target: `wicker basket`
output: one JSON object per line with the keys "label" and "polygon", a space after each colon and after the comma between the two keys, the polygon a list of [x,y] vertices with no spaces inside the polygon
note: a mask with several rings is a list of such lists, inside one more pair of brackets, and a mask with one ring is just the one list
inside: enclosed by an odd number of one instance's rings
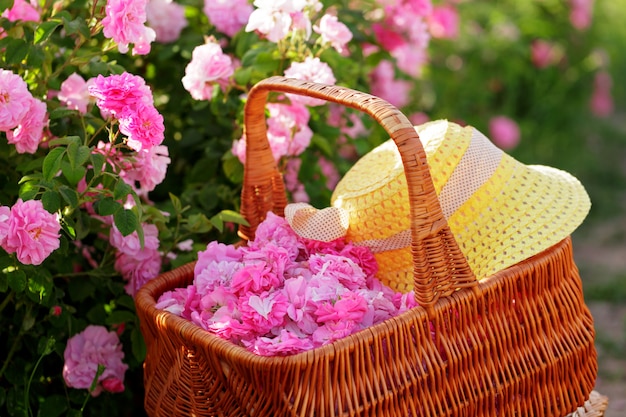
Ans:
{"label": "wicker basket", "polygon": [[184,319],[155,308],[156,299],[166,291],[189,285],[193,279],[193,263],[158,276],[139,291],[135,300],[148,352],[144,364],[145,408],[151,416],[534,416],[601,416],[607,400],[592,393],[597,373],[593,320],[583,300],[582,288],[569,237],[547,250],[477,283],[449,230],[434,191],[422,145],[410,121],[390,104],[376,97],[345,88],[274,77],[260,82],[250,91],[245,111],[247,150],[241,212],[251,225],[240,229],[242,239],[253,239],[256,228],[269,210],[281,215],[287,202],[282,178],[277,169],[267,141],[264,109],[269,92],[293,93],[320,98],[364,111],[381,124],[396,143],[402,156],[409,190],[416,301],[421,306],[321,348],[286,357],[262,357],[211,334]]}

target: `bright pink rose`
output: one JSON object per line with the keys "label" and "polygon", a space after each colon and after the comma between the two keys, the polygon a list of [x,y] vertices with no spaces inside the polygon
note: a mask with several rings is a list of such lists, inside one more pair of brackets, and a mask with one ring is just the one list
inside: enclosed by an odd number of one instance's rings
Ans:
{"label": "bright pink rose", "polygon": [[146,17],[148,25],[156,32],[156,41],[162,43],[170,43],[176,41],[179,37],[181,32],[188,24],[185,14],[185,10],[183,6],[170,0],[149,0],[146,6]]}
{"label": "bright pink rose", "polygon": [[47,107],[45,103],[35,98],[29,99],[29,109],[25,116],[20,120],[19,124],[14,130],[10,130],[6,132],[8,144],[14,144],[18,153],[27,153],[32,154],[36,152],[43,137],[44,132],[44,128],[47,124]]}
{"label": "bright pink rose", "polygon": [[181,316],[188,297],[188,288],[194,288],[192,285],[187,288],[176,288],[173,290],[164,292],[159,298],[155,306],[156,309],[164,310],[176,315]]}
{"label": "bright pink rose", "polygon": [[264,335],[274,328],[280,327],[284,324],[287,311],[289,304],[284,295],[280,292],[267,293],[263,292],[258,295],[254,294],[247,294],[240,298],[238,306],[241,316],[242,325],[247,328],[251,335]]}
{"label": "bright pink rose", "polygon": [[116,256],[116,260],[114,266],[116,271],[120,273],[127,282],[125,286],[126,293],[134,297],[137,292],[143,285],[157,276],[161,272],[162,261],[160,253],[155,249],[145,248],[135,255],[130,255],[119,251]]}
{"label": "bright pink rose", "polygon": [[167,168],[171,161],[169,157],[168,148],[162,145],[158,145],[147,149],[143,149],[134,155],[134,160],[129,168],[124,171],[124,180],[131,183],[138,182],[138,193],[142,195],[146,195],[165,179]]}
{"label": "bright pink rose", "polygon": [[113,40],[117,43],[119,52],[123,53],[127,53],[129,49],[129,44],[134,44],[133,51],[133,55],[144,55],[149,53],[151,48],[150,43],[155,40],[156,34],[154,30],[144,25],[147,19],[146,12],[147,0],[107,0],[105,11],[106,15],[102,22],[104,36]]}
{"label": "bright pink rose", "polygon": [[29,21],[40,22],[40,13],[38,9],[38,6],[36,1],[30,3],[24,0],[14,0],[13,6],[9,9],[4,10],[1,17],[7,18],[10,22],[21,21]]}
{"label": "bright pink rose", "polygon": [[421,77],[422,69],[428,60],[427,52],[426,48],[421,47],[411,43],[405,43],[392,51],[391,54],[394,58],[399,69],[405,73],[413,77]]}
{"label": "bright pink rose", "polygon": [[599,117],[609,117],[613,112],[614,105],[611,92],[612,84],[612,77],[607,71],[600,71],[595,75],[594,84],[594,88],[590,102],[590,107],[593,114]]}
{"label": "bright pink rose", "polygon": [[268,212],[264,221],[258,225],[255,235],[255,239],[248,243],[248,247],[253,250],[259,249],[271,243],[284,248],[290,253],[290,259],[295,260],[299,254],[300,250],[305,247],[300,242],[298,236],[291,228],[286,220],[272,212]]}
{"label": "bright pink rose", "polygon": [[248,0],[204,0],[204,6],[203,11],[218,31],[232,37],[244,27],[247,23],[249,18],[253,11],[253,7],[249,4]]}
{"label": "bright pink rose", "polygon": [[227,245],[216,241],[211,241],[207,246],[205,250],[198,252],[198,259],[194,269],[194,274],[197,276],[210,264],[224,261],[229,262],[239,262],[242,260],[243,252],[239,249],[231,245]]}
{"label": "bright pink rose", "polygon": [[104,390],[115,393],[122,392],[124,388],[123,381],[128,365],[123,363],[124,353],[117,334],[113,331],[109,331],[103,326],[90,325],[83,331],[73,336],[68,340],[64,353],[63,377],[68,387],[80,389],[89,389],[96,376],[99,364],[104,367],[104,371],[98,378],[96,387],[91,393],[95,398]]}
{"label": "bright pink rose", "polygon": [[409,96],[411,83],[405,80],[400,80],[395,78],[395,74],[393,66],[390,61],[383,60],[379,64],[371,73],[371,93],[387,101],[396,107],[401,108],[409,103]]}
{"label": "bright pink rose", "polygon": [[[284,76],[291,78],[319,83],[323,84],[334,85],[336,81],[331,68],[326,63],[321,61],[318,57],[307,57],[304,62],[292,62],[291,66],[284,72]],[[317,99],[300,95],[288,94],[288,95],[292,102],[298,102],[305,105],[314,106],[324,105],[325,100]]]}
{"label": "bright pink rose", "polygon": [[0,131],[8,131],[17,127],[23,118],[25,117],[31,106],[32,96],[28,89],[27,85],[21,77],[8,70],[0,69]]}
{"label": "bright pink rose", "polygon": [[315,330],[315,331],[312,335],[312,339],[316,347],[326,345],[343,338],[359,330],[358,324],[350,320],[340,320],[336,321],[329,321]]}
{"label": "bright pink rose", "polygon": [[246,264],[235,272],[232,278],[231,287],[237,294],[242,295],[252,293],[258,294],[263,291],[268,291],[281,286],[284,279],[285,278],[276,274],[267,263],[262,261],[250,264]]}
{"label": "bright pink rose", "polygon": [[375,23],[372,26],[376,39],[383,49],[387,51],[391,51],[402,45],[406,43],[404,37],[399,33],[391,29],[388,25]]}
{"label": "bright pink rose", "polygon": [[195,47],[192,53],[192,59],[186,67],[185,71],[185,75],[182,79],[182,83],[184,87],[191,95],[195,100],[210,100],[213,95],[213,89],[216,84],[225,89],[229,82],[229,78],[233,75],[234,71],[233,63],[231,59],[228,55],[224,54],[220,46],[215,42],[209,41],[203,45]]}
{"label": "bright pink rose", "polygon": [[516,122],[505,116],[495,116],[489,122],[489,130],[491,138],[497,146],[505,150],[515,148],[520,140],[520,131]]}
{"label": "bright pink rose", "polygon": [[366,246],[356,246],[350,243],[349,242],[339,253],[339,255],[348,258],[358,265],[363,272],[368,277],[374,277],[378,271],[378,264],[371,250]]}
{"label": "bright pink rose", "polygon": [[336,16],[325,14],[321,19],[319,25],[314,26],[313,30],[321,35],[321,42],[328,43],[340,53],[346,51],[346,46],[348,42],[350,42],[353,36],[351,32],[346,25],[341,22],[339,22]]}
{"label": "bright pink rose", "polygon": [[432,12],[428,20],[429,22],[430,32],[434,38],[454,39],[458,36],[459,24],[459,18],[458,13],[455,7],[449,4],[447,5],[437,6],[433,7]]}
{"label": "bright pink rose", "polygon": [[23,202],[20,198],[11,208],[6,239],[3,247],[9,253],[16,253],[19,261],[24,264],[40,265],[50,254],[60,246],[59,233],[61,227],[56,215],[50,213],[43,208],[43,204],[38,200],[30,200]]}
{"label": "bright pink rose", "polygon": [[96,98],[96,103],[99,108],[106,113],[117,117],[121,114],[126,112],[130,109],[136,108],[138,104],[149,104],[153,102],[153,98],[152,93],[142,77],[125,72],[119,75],[111,75],[107,77],[100,75],[95,78],[92,85],[88,86],[88,90],[91,95]]}
{"label": "bright pink rose", "polygon": [[88,87],[93,83],[93,79],[86,81],[79,75],[73,72],[62,84],[57,98],[69,108],[77,110],[84,115],[87,111],[87,107],[90,102],[91,97],[89,93]]}
{"label": "bright pink rose", "polygon": [[138,152],[144,150],[149,150],[154,147],[161,144],[164,139],[164,126],[163,117],[151,103],[146,104],[142,102],[137,102],[135,107],[127,109],[119,115],[119,128],[121,133],[127,136],[126,144],[132,149]]}

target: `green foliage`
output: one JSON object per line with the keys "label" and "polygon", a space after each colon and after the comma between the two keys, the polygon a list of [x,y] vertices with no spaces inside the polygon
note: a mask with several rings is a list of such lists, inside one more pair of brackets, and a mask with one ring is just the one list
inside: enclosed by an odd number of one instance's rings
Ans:
{"label": "green foliage", "polygon": [[[47,212],[58,214],[62,228],[59,248],[39,266],[21,264],[14,255],[0,249],[0,416],[135,416],[143,414],[142,364],[146,351],[132,297],[124,291],[126,282],[115,268],[116,250],[108,241],[113,224],[125,237],[136,233],[144,244],[144,224],[157,226],[164,271],[194,260],[209,241],[236,242],[236,226],[247,222],[238,212],[244,167],[231,151],[233,141],[242,137],[245,94],[260,80],[283,72],[294,61],[301,61],[306,54],[315,54],[331,66],[338,84],[369,93],[371,70],[382,60],[392,60],[385,50],[365,54],[363,43],[376,44],[370,25],[380,9],[376,1],[323,1],[354,33],[346,56],[329,47],[295,38],[274,44],[253,33],[241,31],[231,39],[216,31],[202,12],[202,1],[184,0],[188,25],[175,43],[153,43],[150,55],[119,54],[116,45],[102,34],[105,0],[41,2],[41,22],[12,22],[0,17],[0,67],[20,75],[27,83],[32,95],[46,102],[49,120],[45,143],[33,154],[21,154],[0,134],[0,206],[11,206],[18,200],[40,200]],[[617,189],[626,187],[625,175],[614,170],[623,160],[624,130],[612,120],[597,119],[588,111],[594,76],[600,69],[625,74],[626,61],[618,59],[626,46],[626,31],[621,22],[625,8],[608,1],[597,8],[594,24],[587,31],[574,29],[568,19],[570,3],[558,0],[459,2],[460,34],[454,39],[431,39],[428,62],[419,77],[410,77],[396,68],[396,76],[411,82],[411,102],[402,109],[407,115],[422,111],[431,119],[442,118],[466,122],[487,133],[489,118],[503,114],[517,121],[522,131],[522,143],[510,153],[527,163],[552,165],[572,172],[586,184],[593,201],[608,202],[594,205],[593,217],[624,210],[612,197]],[[132,164],[133,158],[115,122],[104,118],[93,104],[86,114],[64,107],[52,94],[74,72],[86,79],[126,72],[142,76],[153,92],[155,105],[165,120],[165,141],[171,160],[164,181],[146,197],[124,180],[123,170],[98,143],[112,144]],[[328,122],[336,108],[323,106],[311,108],[312,143],[303,155],[298,176],[314,206],[327,206],[332,192],[319,162],[323,156],[342,175],[361,156],[386,139],[386,133],[371,119],[349,109],[342,120],[356,114],[368,132],[357,137],[346,137],[340,128]],[[128,366],[124,393],[91,397],[88,391],[67,388],[62,377],[66,340],[92,323],[119,332]],[[224,52],[240,61],[228,89],[216,88],[212,100],[195,101],[180,83],[194,50],[208,35],[222,41]],[[547,68],[535,68],[530,57],[530,44],[537,39],[552,41],[562,58]],[[626,97],[625,85],[615,82],[617,99]],[[13,0],[0,0],[0,11],[12,7]],[[194,250],[180,249],[190,239]]]}

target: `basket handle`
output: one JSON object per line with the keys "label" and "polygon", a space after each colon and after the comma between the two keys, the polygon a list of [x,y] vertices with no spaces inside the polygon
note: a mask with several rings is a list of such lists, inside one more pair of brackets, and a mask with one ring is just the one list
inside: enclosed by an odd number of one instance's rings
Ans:
{"label": "basket handle", "polygon": [[246,155],[240,212],[250,225],[239,227],[239,236],[246,241],[254,239],[256,228],[265,218],[267,212],[271,211],[283,217],[287,200],[283,179],[272,154],[268,140],[265,116],[265,105],[270,91],[296,94],[325,100],[363,111],[375,119],[386,131],[394,141],[402,158],[408,189],[410,207],[415,299],[418,303],[429,310],[439,298],[448,296],[458,289],[476,286],[477,282],[447,223],[440,206],[430,174],[425,153],[417,132],[407,117],[391,104],[377,97],[347,88],[302,81],[276,76],[258,82],[249,92],[244,111],[244,130],[246,138]]}

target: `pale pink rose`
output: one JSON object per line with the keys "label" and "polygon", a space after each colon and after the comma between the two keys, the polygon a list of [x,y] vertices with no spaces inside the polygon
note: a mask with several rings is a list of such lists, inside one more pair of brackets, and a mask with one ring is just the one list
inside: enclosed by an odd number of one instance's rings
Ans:
{"label": "pale pink rose", "polygon": [[181,316],[188,297],[189,288],[194,288],[196,287],[190,286],[187,288],[176,288],[173,290],[164,292],[158,299],[155,305],[156,309],[167,311],[178,316]]}
{"label": "pale pink rose", "polygon": [[124,253],[130,256],[139,256],[144,249],[151,249],[155,250],[159,248],[158,229],[154,224],[143,223],[142,226],[144,236],[143,249],[137,231],[134,232],[124,237],[115,224],[110,230],[109,243],[120,252]]}
{"label": "pale pink rose", "polygon": [[545,68],[553,64],[554,64],[556,56],[555,51],[555,45],[551,42],[539,39],[537,39],[532,42],[531,47],[531,59],[534,66],[538,68]]}
{"label": "pale pink rose", "polygon": [[406,43],[391,51],[392,58],[394,57],[397,65],[400,70],[412,77],[417,77],[421,76],[422,70],[428,59],[426,48],[421,47],[411,43]]}
{"label": "pale pink rose", "polygon": [[302,338],[292,332],[282,328],[278,336],[272,337],[264,337],[262,336],[252,340],[244,340],[243,343],[248,350],[260,356],[283,356],[296,354],[314,348],[313,342],[307,338]]}
{"label": "pale pink rose", "polygon": [[16,253],[19,261],[24,264],[40,265],[50,254],[60,246],[59,233],[61,227],[56,215],[52,214],[45,210],[40,200],[29,200],[25,202],[20,199],[11,207],[6,238],[3,248],[9,253]]}
{"label": "pale pink rose", "polygon": [[0,69],[0,131],[7,131],[15,128],[26,115],[30,108],[32,97],[24,80],[18,75],[8,70]]}
{"label": "pale pink rose", "polygon": [[161,144],[164,139],[164,124],[163,117],[154,106],[152,103],[137,102],[132,108],[128,108],[118,115],[120,132],[127,137],[126,144],[132,149],[138,152],[144,150],[149,150]]}
{"label": "pale pink rose", "polygon": [[27,153],[32,154],[36,152],[43,137],[44,129],[47,124],[47,107],[45,103],[35,98],[29,99],[29,109],[25,116],[20,120],[19,124],[14,130],[10,130],[6,132],[8,144],[14,144],[18,153]]}
{"label": "pale pink rose", "polygon": [[292,22],[291,27],[292,31],[300,31],[303,35],[306,40],[310,38],[313,29],[311,21],[307,13],[301,12],[296,12],[291,14]]}
{"label": "pale pink rose", "polygon": [[144,25],[146,21],[146,8],[148,0],[107,0],[105,11],[106,15],[102,22],[104,36],[113,40],[117,43],[119,52],[123,53],[127,53],[129,49],[129,44],[133,44],[133,55],[144,55],[150,53],[150,44],[156,39],[156,34],[154,30]]}
{"label": "pale pink rose", "polygon": [[237,157],[242,164],[246,164],[246,138],[245,134],[239,139],[234,140],[231,149],[232,154]]}
{"label": "pale pink rose", "polygon": [[430,30],[430,32],[434,38],[454,39],[458,36],[459,24],[459,18],[458,13],[455,7],[449,4],[447,5],[437,6],[433,7],[432,12],[428,19]]}
{"label": "pale pink rose", "polygon": [[594,88],[590,102],[590,108],[593,114],[599,117],[609,117],[613,112],[614,105],[611,92],[612,84],[612,77],[607,71],[600,71],[595,75],[594,84]]}
{"label": "pale pink rose", "polygon": [[148,25],[155,31],[156,36],[155,41],[162,43],[170,43],[176,41],[180,36],[181,32],[188,24],[185,14],[185,10],[183,6],[171,0],[149,0],[146,6],[146,17]]}
{"label": "pale pink rose", "polygon": [[186,67],[185,71],[185,75],[182,79],[182,83],[184,87],[191,95],[195,100],[210,100],[213,95],[213,89],[216,84],[225,89],[229,82],[229,78],[233,75],[234,71],[233,63],[231,59],[228,55],[224,54],[220,46],[215,42],[209,40],[203,45],[195,47],[192,53],[192,59]]}
{"label": "pale pink rose", "polygon": [[291,192],[291,200],[295,203],[308,203],[310,202],[310,198],[308,194],[304,185],[305,184],[299,184],[298,187]]}
{"label": "pale pink rose", "polygon": [[400,80],[395,78],[395,73],[393,65],[390,61],[382,60],[370,75],[371,81],[371,93],[387,101],[396,107],[401,108],[409,103],[409,95],[411,87],[411,83],[405,80]]}
{"label": "pale pink rose", "polygon": [[[327,63],[323,62],[317,57],[316,58],[308,57],[302,62],[293,62],[290,66],[284,73],[286,77],[323,84],[334,85],[336,81],[331,68]],[[300,95],[288,94],[288,95],[292,102],[298,102],[305,105],[314,106],[324,105],[325,100],[317,99]]]}
{"label": "pale pink rose", "polygon": [[594,5],[594,0],[570,0],[571,9],[570,12],[570,20],[573,26],[577,29],[582,30],[587,29],[591,25],[593,9]]}
{"label": "pale pink rose", "polygon": [[420,16],[427,16],[431,14],[433,9],[432,4],[430,0],[405,0],[400,3],[404,3],[403,6],[405,9],[410,11],[414,14]]}
{"label": "pale pink rose", "polygon": [[89,389],[96,376],[99,364],[104,367],[104,371],[98,378],[96,387],[90,394],[96,398],[103,390],[116,393],[124,390],[123,380],[128,366],[123,362],[124,354],[118,335],[102,326],[90,325],[81,332],[69,338],[64,353],[63,377],[68,387],[80,389]]}
{"label": "pale pink rose", "polygon": [[224,261],[237,263],[241,261],[244,253],[238,248],[215,241],[211,241],[207,246],[205,250],[198,252],[198,259],[194,269],[194,274],[197,276],[211,263]]}
{"label": "pale pink rose", "polygon": [[355,139],[365,135],[369,132],[364,125],[362,120],[360,116],[353,113],[348,115],[347,119],[344,123],[340,128],[341,133],[347,136],[347,137]]}
{"label": "pale pink rose", "polygon": [[326,277],[331,277],[335,279],[342,285],[351,290],[355,290],[366,286],[366,276],[362,269],[350,258],[343,256],[328,254],[319,255],[315,254],[309,258],[309,266],[313,274],[320,274]]}
{"label": "pale pink rose", "polygon": [[203,10],[211,22],[216,28],[220,32],[232,37],[246,25],[253,11],[253,7],[249,4],[248,0],[204,0],[204,6]]}
{"label": "pale pink rose", "polygon": [[36,1],[28,2],[24,0],[14,0],[13,5],[10,9],[5,9],[1,16],[12,22],[19,21],[29,21],[40,22],[40,12]]}
{"label": "pale pink rose", "polygon": [[256,9],[251,14],[245,29],[248,32],[257,31],[265,36],[270,41],[276,43],[285,38],[288,33],[292,23],[291,14],[280,11],[264,9]]}
{"label": "pale pink rose", "polygon": [[10,207],[4,206],[0,206],[0,247],[5,248],[7,236],[8,235],[9,227],[10,214],[11,210]]}
{"label": "pale pink rose", "polygon": [[314,31],[320,34],[323,43],[328,43],[340,53],[345,52],[347,43],[352,39],[353,35],[346,25],[341,22],[339,22],[336,16],[325,14],[321,19],[318,27],[317,25],[313,27]]}
{"label": "pale pink rose", "polygon": [[57,97],[67,107],[78,111],[84,115],[87,111],[87,107],[91,100],[88,88],[93,82],[93,79],[86,81],[81,76],[76,73],[72,73],[61,85],[61,87]]}
{"label": "pale pink rose", "polygon": [[116,259],[114,266],[116,271],[120,273],[127,282],[125,286],[126,293],[134,297],[139,289],[146,283],[154,278],[160,273],[162,262],[161,256],[158,250],[151,248],[145,247],[137,253],[133,254],[122,252],[117,252]]}
{"label": "pale pink rose", "polygon": [[489,122],[489,130],[492,141],[499,147],[505,150],[512,149],[517,146],[520,140],[520,131],[516,122],[505,116],[497,116],[491,118]]}
{"label": "pale pink rose", "polygon": [[358,324],[350,320],[339,320],[335,321],[328,321],[323,325],[318,327],[312,335],[312,339],[316,347],[326,345],[350,335],[359,329]]}
{"label": "pale pink rose", "polygon": [[165,179],[167,168],[171,161],[169,157],[168,148],[162,145],[158,145],[147,149],[143,149],[134,155],[134,160],[130,166],[123,173],[124,180],[135,185],[135,181],[138,185],[138,193],[141,195],[146,195]]}

